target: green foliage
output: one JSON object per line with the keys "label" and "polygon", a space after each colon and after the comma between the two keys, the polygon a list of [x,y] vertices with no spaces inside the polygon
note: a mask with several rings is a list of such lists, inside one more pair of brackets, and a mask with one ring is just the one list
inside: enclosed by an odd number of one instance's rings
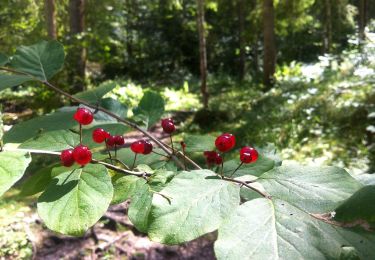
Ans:
{"label": "green foliage", "polygon": [[36,149],[48,151],[61,151],[65,149],[72,148],[79,144],[79,135],[68,130],[57,130],[55,131],[51,131],[44,133],[38,135],[22,143],[19,147],[25,149]]}
{"label": "green foliage", "polygon": [[101,101],[102,98],[116,87],[116,83],[111,81],[107,82],[105,82],[94,88],[87,91],[81,92],[74,95],[74,97],[84,100],[93,104],[96,104]]}
{"label": "green foliage", "polygon": [[280,166],[260,176],[259,183],[263,185],[266,191],[270,193],[275,198],[281,199],[290,203],[302,209],[312,213],[323,213],[338,206],[340,202],[348,198],[362,186],[344,170],[336,167],[316,167],[293,165],[295,166]]}
{"label": "green foliage", "polygon": [[164,112],[165,106],[164,100],[161,96],[161,95],[156,92],[152,91],[146,91],[143,96],[139,103],[137,108],[134,111],[135,116],[140,119],[147,129],[148,128],[152,127],[155,123],[159,121]]}
{"label": "green foliage", "polygon": [[215,246],[215,251],[218,259],[238,259],[242,256],[245,255],[252,259],[294,259],[298,258],[307,259],[339,259],[340,255],[345,254],[343,246],[352,248],[361,259],[370,259],[375,257],[375,253],[372,249],[375,241],[375,236],[367,232],[359,231],[354,232],[346,229],[328,224],[318,220],[300,209],[286,202],[276,199],[271,201],[262,198],[253,200],[242,204],[219,230],[219,236]]}
{"label": "green foliage", "polygon": [[29,153],[21,152],[1,151],[0,154],[0,161],[1,165],[0,170],[0,196],[12,186],[23,176],[24,172],[31,161],[31,157]]}
{"label": "green foliage", "polygon": [[89,165],[84,168],[69,170],[59,175],[53,179],[38,200],[38,212],[48,228],[59,233],[75,236],[81,236],[93,225],[97,222],[106,211],[113,197],[113,189],[109,175],[105,167],[100,165]]}
{"label": "green foliage", "polygon": [[[321,259],[357,258],[370,259],[374,258],[375,235],[370,232],[374,223],[375,211],[366,209],[366,205],[373,204],[374,186],[364,186],[360,183],[371,184],[372,178],[364,177],[358,181],[341,168],[321,166],[302,166],[289,163],[283,166],[274,146],[270,144],[259,150],[259,159],[254,163],[244,165],[234,173],[239,164],[239,159],[233,159],[237,149],[227,156],[224,167],[216,172],[203,169],[193,170],[189,163],[186,170],[180,171],[178,164],[172,161],[171,156],[156,148],[153,154],[136,156],[128,147],[115,147],[110,150],[103,144],[94,144],[91,137],[92,130],[99,126],[114,134],[124,134],[129,128],[100,110],[95,116],[93,124],[83,129],[83,143],[92,149],[95,160],[83,167],[75,166],[70,168],[56,167],[55,161],[39,167],[21,186],[20,196],[31,196],[42,192],[38,199],[38,213],[48,228],[59,233],[74,236],[81,236],[101,218],[110,205],[130,200],[128,215],[130,220],[139,231],[146,233],[155,241],[167,244],[178,244],[190,241],[218,229],[218,239],[214,245],[217,259],[237,259],[241,258],[270,259],[306,258]],[[56,156],[60,150],[76,146],[79,142],[78,127],[72,116],[77,107],[65,107],[53,113],[16,124],[4,137],[4,141],[22,145],[7,144],[0,153],[0,195],[21,178],[31,159],[28,151]],[[142,122],[148,129],[157,123],[165,113],[165,103],[161,94],[147,89],[134,112],[134,116],[128,115],[126,105],[109,96],[114,84],[105,85],[76,95],[94,104],[98,103],[121,117],[129,116],[131,122]],[[15,69],[32,74],[43,82],[46,77],[57,72],[63,52],[57,43],[42,43],[19,49],[12,61]],[[259,106],[249,112],[251,123],[263,121],[266,125],[273,120],[277,123],[288,117],[276,118],[284,111],[274,111],[266,116],[266,120],[257,117],[257,111],[265,109],[264,104],[291,99],[297,102],[297,97],[293,97],[277,88],[256,101]],[[200,152],[213,149],[215,137],[208,135],[186,135],[187,152]],[[312,94],[309,102],[305,99],[290,106],[296,114],[305,103],[326,102]],[[241,107],[249,102],[240,91],[232,97]],[[41,62],[39,68],[33,61],[40,58]],[[257,136],[256,131],[251,131],[249,136]],[[280,130],[269,127],[271,132]],[[17,80],[18,74],[10,75]],[[50,69],[47,62],[52,59]],[[300,122],[307,122],[311,119],[304,119]],[[217,10],[214,4],[211,10]],[[31,59],[30,65],[25,59]]]}
{"label": "green foliage", "polygon": [[167,244],[176,244],[186,242],[217,229],[225,218],[229,216],[231,212],[239,203],[239,188],[233,184],[220,181],[213,172],[207,171],[193,171],[189,172],[182,172],[175,177],[165,188],[160,191],[162,195],[172,198],[169,200],[159,195],[155,195],[152,203],[151,216],[148,231],[150,238],[155,241]]}

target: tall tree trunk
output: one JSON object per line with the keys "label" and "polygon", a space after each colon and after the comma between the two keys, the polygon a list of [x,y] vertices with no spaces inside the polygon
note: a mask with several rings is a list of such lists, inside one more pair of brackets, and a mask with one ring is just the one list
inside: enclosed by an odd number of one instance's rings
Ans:
{"label": "tall tree trunk", "polygon": [[323,47],[323,51],[326,53],[330,53],[332,49],[332,9],[331,0],[324,0],[325,19],[324,20],[324,28]]}
{"label": "tall tree trunk", "polygon": [[358,5],[359,13],[358,23],[359,31],[359,35],[358,35],[360,43],[364,41],[365,39],[365,30],[367,19],[367,14],[366,10],[367,2],[366,0],[359,0],[359,7]]}
{"label": "tall tree trunk", "polygon": [[205,21],[204,10],[205,1],[203,0],[197,0],[197,5],[198,9],[197,16],[197,21],[199,37],[199,42],[200,64],[200,68],[201,86],[201,90],[203,105],[206,110],[208,107],[208,103],[209,97],[207,85],[207,59],[206,48],[205,29],[204,25]]}
{"label": "tall tree trunk", "polygon": [[240,52],[239,63],[239,77],[241,81],[244,79],[246,68],[245,69],[246,63],[246,56],[245,47],[246,43],[245,36],[245,5],[244,0],[237,0],[238,17],[239,21],[238,27],[239,31],[238,30],[239,36],[239,48]]}
{"label": "tall tree trunk", "polygon": [[264,40],[263,44],[264,50],[263,73],[263,82],[265,86],[265,91],[269,90],[273,86],[274,82],[274,77],[276,62],[276,45],[275,41],[274,20],[274,11],[273,0],[263,0],[263,34]]}
{"label": "tall tree trunk", "polygon": [[55,6],[55,0],[45,0],[45,9],[46,21],[48,37],[55,40],[56,38],[57,40],[57,29],[56,25]]}
{"label": "tall tree trunk", "polygon": [[84,19],[85,4],[85,0],[70,0],[69,5],[70,27],[70,33],[73,40],[71,44],[73,45],[70,53],[70,57],[71,65],[73,66],[72,70],[72,74],[70,76],[70,80],[74,87],[75,91],[81,91],[85,89],[85,84],[86,58],[86,50],[83,46],[82,39],[77,39],[78,35],[83,33],[85,28]]}

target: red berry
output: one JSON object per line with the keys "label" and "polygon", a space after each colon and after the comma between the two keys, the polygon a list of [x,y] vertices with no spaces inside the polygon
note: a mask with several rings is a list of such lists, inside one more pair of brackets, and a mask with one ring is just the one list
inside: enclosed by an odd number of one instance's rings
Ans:
{"label": "red berry", "polygon": [[71,149],[66,149],[68,150],[63,150],[60,155],[61,162],[63,166],[69,167],[73,165],[75,161],[73,157],[73,150]]}
{"label": "red berry", "polygon": [[240,158],[241,162],[246,164],[255,162],[258,158],[258,154],[257,150],[251,147],[247,146],[244,146],[240,151]]}
{"label": "red berry", "polygon": [[115,145],[116,143],[116,136],[109,136],[106,141],[107,145],[111,147]]}
{"label": "red berry", "polygon": [[93,120],[93,113],[89,110],[85,108],[78,108],[74,115],[74,119],[79,123],[82,125],[86,125],[90,124]]}
{"label": "red berry", "polygon": [[222,152],[226,152],[232,149],[235,145],[235,136],[232,136],[234,135],[227,133],[225,133],[216,138],[215,145],[218,150]]}
{"label": "red berry", "polygon": [[175,126],[173,120],[170,118],[166,118],[168,119],[162,119],[161,124],[162,127],[164,131],[165,132],[169,134],[173,133],[175,130]]}
{"label": "red berry", "polygon": [[73,157],[76,162],[82,166],[87,164],[91,161],[92,157],[92,154],[90,150],[87,146],[80,145],[76,147],[75,147],[73,151]]}
{"label": "red berry", "polygon": [[223,160],[220,154],[214,151],[206,151],[205,150],[204,155],[206,158],[207,165],[208,164],[215,164],[219,165],[222,164]]}
{"label": "red berry", "polygon": [[94,141],[94,142],[99,143],[101,143],[105,141],[105,139],[106,139],[110,137],[110,134],[103,129],[102,128],[99,128],[95,129],[92,133],[92,137]]}
{"label": "red berry", "polygon": [[123,136],[122,135],[120,136],[121,135],[116,135],[115,137],[114,135],[114,140],[116,145],[123,145],[125,144],[125,140]]}
{"label": "red berry", "polygon": [[140,141],[136,141],[131,144],[131,149],[134,153],[138,153],[143,154],[145,149],[144,141],[142,140],[138,140]]}
{"label": "red berry", "polygon": [[146,141],[148,140],[144,141],[144,149],[143,154],[146,155],[151,153],[153,149],[153,145],[148,141]]}

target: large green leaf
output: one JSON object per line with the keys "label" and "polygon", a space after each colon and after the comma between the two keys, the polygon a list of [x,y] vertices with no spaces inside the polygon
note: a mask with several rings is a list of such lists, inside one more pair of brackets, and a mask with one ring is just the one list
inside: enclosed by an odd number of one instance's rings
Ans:
{"label": "large green leaf", "polygon": [[138,177],[134,176],[128,176],[117,174],[112,178],[112,180],[114,191],[112,202],[112,204],[118,204],[123,202],[126,200],[131,198],[135,193],[135,192],[139,187],[140,186],[144,184],[144,180]]}
{"label": "large green leaf", "polygon": [[105,82],[94,88],[87,91],[81,92],[74,95],[74,97],[79,98],[86,101],[91,103],[94,104],[98,103],[103,97],[105,95],[109,92],[116,87],[116,82]]}
{"label": "large green leaf", "polygon": [[215,149],[215,141],[216,137],[208,135],[187,135],[184,139],[186,146],[186,152],[199,152],[210,151]]}
{"label": "large green leaf", "polygon": [[197,170],[199,171],[182,172],[175,177],[160,193],[170,198],[169,200],[162,196],[155,194],[153,199],[148,232],[151,239],[155,241],[167,244],[177,244],[192,240],[209,232],[216,230],[219,226],[231,213],[238,205],[240,201],[239,192],[239,187],[231,183],[222,181],[213,172],[205,170]]}
{"label": "large green leaf", "polygon": [[47,115],[34,118],[30,120],[19,123],[13,126],[10,131],[6,132],[4,136],[4,142],[9,143],[20,143],[24,142],[33,137],[45,132],[56,130],[68,129],[78,124],[73,120],[74,111],[59,111]]}
{"label": "large green leaf", "polygon": [[112,179],[113,184],[114,188],[114,194],[112,202],[114,204],[120,203],[130,198],[130,204],[128,212],[129,219],[138,230],[142,232],[146,232],[147,231],[149,215],[151,208],[152,199],[153,195],[148,184],[144,179],[134,176],[125,176],[115,175]]}
{"label": "large green leaf", "polygon": [[148,182],[153,191],[157,191],[158,192],[162,190],[177,174],[177,172],[173,171],[169,171],[165,169],[160,169],[156,171],[149,177]]}
{"label": "large green leaf", "polygon": [[131,198],[130,207],[129,205],[128,215],[130,220],[139,231],[146,233],[149,225],[149,218],[152,204],[153,194],[150,190],[149,186],[144,179],[140,179],[144,182],[138,181],[138,185],[136,190]]}
{"label": "large green leaf", "polygon": [[165,108],[165,104],[164,100],[160,94],[156,92],[149,90],[145,92],[136,109],[134,109],[134,114],[141,118],[142,118],[143,122],[146,126],[148,128],[152,127],[155,123],[159,121],[164,112]]}
{"label": "large green leaf", "polygon": [[11,74],[0,72],[0,91],[1,91],[7,88],[20,85],[24,83],[25,82],[32,80],[32,78],[28,76],[23,75]]}
{"label": "large green leaf", "polygon": [[340,204],[344,200],[348,198],[362,186],[343,169],[336,167],[320,167],[292,165],[277,167],[261,176],[258,180],[263,186],[268,193],[277,198],[287,201],[293,205],[312,213],[323,213],[332,210]]}
{"label": "large green leaf", "polygon": [[365,227],[375,227],[375,185],[366,186],[359,190],[355,193],[348,199],[335,209],[336,213],[334,219],[341,222],[352,225],[361,225]]}
{"label": "large green leaf", "polygon": [[118,116],[122,118],[126,118],[128,110],[126,106],[125,106],[117,100],[110,98],[105,98],[101,100],[100,105],[102,107],[110,111]]}
{"label": "large green leaf", "polygon": [[101,165],[89,165],[82,168],[68,171],[61,174],[54,178],[47,188],[38,200],[38,212],[48,228],[52,230],[66,235],[79,236],[83,235],[88,228],[95,224],[106,211],[113,197],[113,189],[110,177],[105,167]]}
{"label": "large green leaf", "polygon": [[234,211],[231,217],[226,220],[219,229],[218,235],[218,239],[215,244],[215,252],[218,259],[231,259],[235,260],[240,259],[343,259],[339,257],[351,255],[356,255],[363,259],[375,259],[375,235],[371,233],[362,231],[357,229],[345,229],[337,226],[333,226],[317,219],[293,206],[283,201],[277,200],[273,201],[262,198],[249,201],[243,204]]}
{"label": "large green leaf", "polygon": [[31,157],[29,153],[21,152],[6,151],[2,151],[0,154],[0,196],[22,177],[27,167],[31,161]]}
{"label": "large green leaf", "polygon": [[55,164],[45,167],[44,167],[34,173],[22,183],[22,185],[20,195],[23,196],[31,196],[43,191],[44,191],[53,178],[57,176],[62,173],[63,173],[77,168],[81,166],[76,165],[69,168],[63,167],[65,166],[60,166],[60,163],[56,164]]}
{"label": "large green leaf", "polygon": [[40,80],[45,81],[52,77],[56,73],[61,70],[64,62],[64,50],[63,45],[56,41],[43,41],[34,45],[28,46],[20,46],[17,50],[10,63],[10,66],[14,69],[21,72],[26,73]]}
{"label": "large green leaf", "polygon": [[20,148],[29,149],[36,149],[50,151],[61,151],[65,149],[72,148],[79,144],[79,134],[73,132],[68,130],[55,130],[57,131],[52,131],[40,134],[31,139],[28,140],[20,145]]}

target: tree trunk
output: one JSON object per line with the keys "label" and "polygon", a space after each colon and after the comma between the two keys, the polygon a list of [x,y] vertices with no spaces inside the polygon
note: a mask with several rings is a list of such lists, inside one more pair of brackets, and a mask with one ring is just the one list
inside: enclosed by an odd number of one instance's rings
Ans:
{"label": "tree trunk", "polygon": [[70,32],[72,39],[72,48],[70,54],[70,59],[72,67],[72,72],[70,76],[70,83],[73,84],[75,91],[81,91],[85,89],[85,84],[86,58],[86,50],[83,46],[82,41],[83,40],[76,37],[84,32],[84,20],[85,0],[70,0],[69,5],[70,28]]}
{"label": "tree trunk", "polygon": [[55,1],[53,0],[45,0],[45,9],[46,21],[48,37],[55,40],[57,39],[56,17],[55,14]]}
{"label": "tree trunk", "polygon": [[326,53],[330,53],[332,49],[332,19],[331,0],[325,0],[324,3],[325,15],[324,24],[324,28],[323,47],[323,51]]}
{"label": "tree trunk", "polygon": [[263,24],[264,50],[263,73],[263,82],[265,86],[265,91],[268,91],[273,86],[274,82],[274,77],[276,62],[276,48],[274,26],[274,13],[273,0],[263,0]]}
{"label": "tree trunk", "polygon": [[203,105],[206,110],[208,108],[208,104],[209,96],[207,86],[207,59],[206,48],[205,29],[204,25],[205,21],[204,10],[204,0],[197,0],[197,5],[198,9],[197,16],[197,21],[199,37],[199,42],[200,64],[200,68],[201,86],[201,90]]}
{"label": "tree trunk", "polygon": [[359,39],[359,43],[363,42],[365,40],[365,36],[366,18],[367,14],[366,10],[367,2],[366,0],[359,0],[359,7],[358,5],[359,13],[358,23],[359,31],[359,36],[358,34]]}
{"label": "tree trunk", "polygon": [[246,43],[245,34],[245,5],[244,0],[237,0],[238,16],[239,22],[238,26],[239,30],[239,48],[240,52],[239,63],[239,77],[241,81],[244,79],[245,75],[246,67],[245,69],[246,63],[246,54],[245,47]]}

